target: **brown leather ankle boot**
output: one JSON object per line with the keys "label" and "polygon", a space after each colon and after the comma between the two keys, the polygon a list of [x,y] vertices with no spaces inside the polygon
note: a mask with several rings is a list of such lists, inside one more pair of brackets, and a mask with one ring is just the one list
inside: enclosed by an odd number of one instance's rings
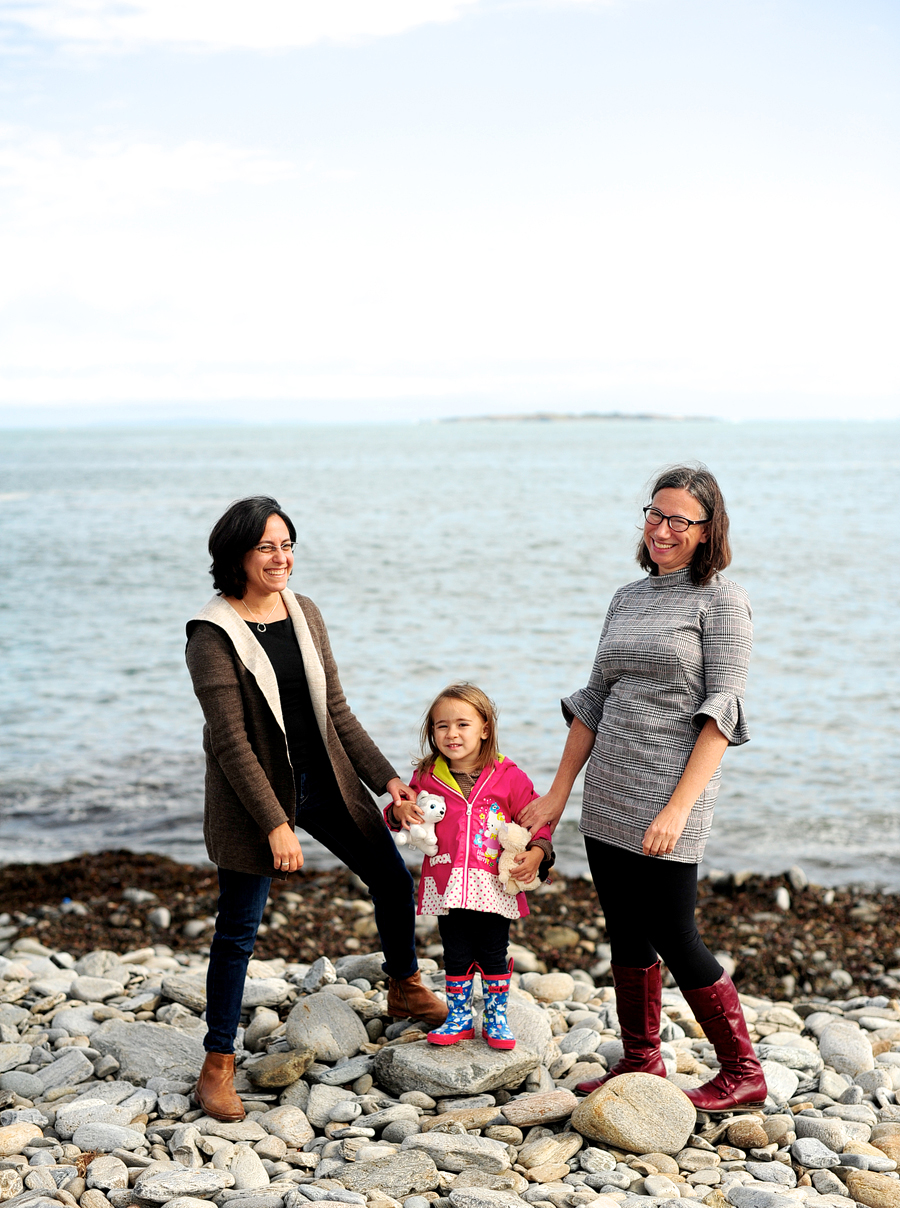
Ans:
{"label": "brown leather ankle boot", "polygon": [[417,970],[414,974],[404,979],[388,978],[388,991],[387,1014],[397,1018],[411,1018],[421,1020],[433,1028],[442,1024],[447,1017],[448,1011],[447,1005],[421,983],[421,971]]}
{"label": "brown leather ankle boot", "polygon": [[245,1111],[241,1100],[235,1091],[233,1083],[235,1055],[213,1052],[207,1052],[196,1086],[195,1095],[197,1102],[207,1115],[223,1122],[235,1122],[244,1119]]}

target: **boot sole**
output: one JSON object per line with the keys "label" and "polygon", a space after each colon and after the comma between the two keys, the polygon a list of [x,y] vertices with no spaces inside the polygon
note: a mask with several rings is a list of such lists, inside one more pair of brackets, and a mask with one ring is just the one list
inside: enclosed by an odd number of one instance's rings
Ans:
{"label": "boot sole", "polygon": [[502,1050],[511,1050],[515,1047],[516,1043],[515,1039],[508,1040],[492,1038],[483,1032],[482,1037],[491,1048]]}
{"label": "boot sole", "polygon": [[746,1112],[758,1111],[765,1107],[765,1100],[757,1102],[737,1104],[730,1106],[714,1108],[698,1106],[691,1101],[697,1112],[701,1111],[708,1115],[715,1116],[731,1115]]}
{"label": "boot sole", "polygon": [[440,1035],[436,1033],[428,1033],[427,1038],[428,1042],[435,1045],[442,1045],[444,1046],[456,1044],[460,1041],[474,1038],[474,1029],[470,1029],[451,1035]]}
{"label": "boot sole", "polygon": [[195,1095],[194,1098],[201,1110],[208,1116],[220,1122],[227,1123],[235,1123],[242,1122],[246,1117],[246,1112],[242,1110],[241,1115],[220,1113],[212,1110],[205,1105],[200,1098]]}

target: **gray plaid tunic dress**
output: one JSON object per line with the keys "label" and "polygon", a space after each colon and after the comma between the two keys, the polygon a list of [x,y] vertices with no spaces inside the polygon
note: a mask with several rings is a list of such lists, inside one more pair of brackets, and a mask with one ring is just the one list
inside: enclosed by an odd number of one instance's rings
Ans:
{"label": "gray plaid tunic dress", "polygon": [[[586,770],[581,830],[582,834],[641,854],[645,828],[666,805],[685,768],[700,729],[711,716],[732,746],[748,741],[743,699],[752,640],[752,614],[744,588],[718,574],[705,586],[692,585],[689,567],[664,575],[648,577],[620,588],[611,600],[588,685],[561,701],[567,724],[576,716],[597,735]],[[719,767],[692,809],[683,833],[671,854],[657,858],[699,864],[710,831],[721,771]]]}

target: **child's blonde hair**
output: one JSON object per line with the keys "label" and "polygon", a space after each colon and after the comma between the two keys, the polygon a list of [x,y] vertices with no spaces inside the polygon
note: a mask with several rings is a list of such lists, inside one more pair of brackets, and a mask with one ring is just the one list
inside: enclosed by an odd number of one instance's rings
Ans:
{"label": "child's blonde hair", "polygon": [[471,706],[482,718],[487,729],[475,766],[478,773],[499,757],[497,734],[497,709],[492,700],[477,686],[464,682],[449,685],[434,698],[425,716],[420,733],[420,748],[421,756],[416,769],[420,775],[432,768],[440,754],[434,740],[433,714],[437,706],[444,700],[460,700]]}

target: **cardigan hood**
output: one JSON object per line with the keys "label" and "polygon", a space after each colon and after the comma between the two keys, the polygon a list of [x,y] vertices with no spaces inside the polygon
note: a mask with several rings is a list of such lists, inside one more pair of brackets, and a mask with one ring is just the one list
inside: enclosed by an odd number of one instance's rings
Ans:
{"label": "cardigan hood", "polygon": [[[187,624],[188,638],[197,622],[205,621],[213,624],[225,631],[242,663],[255,678],[281,730],[285,731],[282,709],[274,669],[261,644],[255,640],[246,623],[223,597],[214,595],[203,608]],[[323,739],[327,743],[327,700],[325,671],[312,637],[306,617],[294,593],[286,588],[281,594],[287,608],[300,648],[316,720]]]}

